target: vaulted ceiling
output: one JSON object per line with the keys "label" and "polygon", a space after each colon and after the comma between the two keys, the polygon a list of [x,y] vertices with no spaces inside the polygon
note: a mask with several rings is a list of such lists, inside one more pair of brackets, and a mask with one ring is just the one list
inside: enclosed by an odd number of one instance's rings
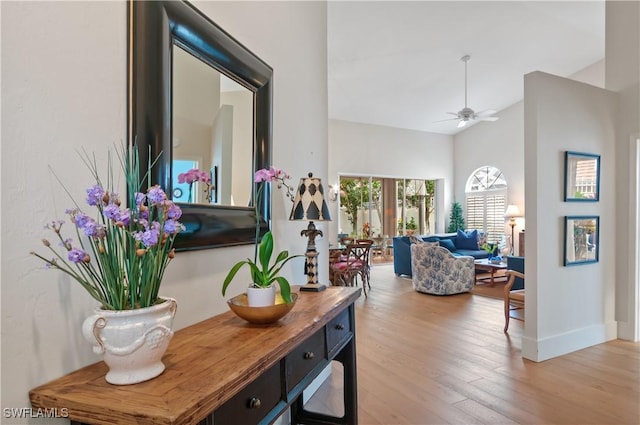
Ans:
{"label": "vaulted ceiling", "polygon": [[605,1],[592,1],[365,1],[333,1],[328,3],[328,62],[329,118],[446,134],[456,134],[459,130],[457,121],[433,122],[454,117],[446,112],[458,112],[465,104],[465,69],[461,57],[468,54],[468,106],[477,112],[488,109],[501,110],[523,99],[523,76],[534,70],[567,77],[603,59],[605,52]]}

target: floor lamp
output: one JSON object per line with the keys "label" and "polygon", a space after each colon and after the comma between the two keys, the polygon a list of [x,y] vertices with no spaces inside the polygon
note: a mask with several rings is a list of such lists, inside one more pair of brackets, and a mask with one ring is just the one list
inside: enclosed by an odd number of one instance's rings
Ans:
{"label": "floor lamp", "polygon": [[510,253],[512,256],[515,255],[515,245],[514,232],[514,228],[516,224],[516,218],[521,216],[519,209],[517,205],[508,205],[508,206],[505,212],[504,217],[509,219],[509,224],[511,227],[511,249]]}
{"label": "floor lamp", "polygon": [[318,236],[323,236],[323,232],[315,227],[314,221],[330,221],[330,217],[329,210],[324,195],[324,190],[320,178],[313,177],[312,173],[308,173],[308,177],[300,179],[300,183],[295,194],[294,202],[289,220],[305,220],[309,221],[308,228],[301,231],[301,236],[307,236],[308,240],[306,252],[305,269],[305,273],[307,276],[307,284],[302,286],[299,290],[317,292],[326,289],[326,285],[318,283],[317,260],[318,253],[315,248],[315,238]]}

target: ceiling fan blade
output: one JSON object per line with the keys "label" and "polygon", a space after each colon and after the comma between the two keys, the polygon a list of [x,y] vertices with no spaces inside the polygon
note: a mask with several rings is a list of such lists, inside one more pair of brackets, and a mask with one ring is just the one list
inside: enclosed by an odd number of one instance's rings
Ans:
{"label": "ceiling fan blade", "polygon": [[489,109],[476,113],[477,118],[478,117],[485,117],[493,115],[498,111]]}
{"label": "ceiling fan blade", "polygon": [[459,114],[455,112],[445,112],[448,114],[455,115],[453,116],[458,116]]}
{"label": "ceiling fan blade", "polygon": [[491,117],[481,117],[475,118],[479,121],[488,121],[493,122],[498,120],[500,118],[498,117],[492,116],[494,117],[489,116]]}
{"label": "ceiling fan blade", "polygon": [[436,123],[448,121],[453,121],[459,119],[457,118],[449,118],[445,119],[436,121],[431,122],[433,123]]}

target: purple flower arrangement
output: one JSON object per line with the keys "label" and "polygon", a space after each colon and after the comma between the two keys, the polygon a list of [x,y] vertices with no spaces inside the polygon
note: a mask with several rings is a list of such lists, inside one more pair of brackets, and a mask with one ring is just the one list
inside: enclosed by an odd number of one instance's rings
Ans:
{"label": "purple flower arrangement", "polygon": [[65,238],[62,233],[64,220],[51,221],[46,228],[52,231],[59,241],[59,248],[55,249],[47,238],[42,242],[54,255],[50,258],[31,252],[44,262],[46,267],[60,270],[73,278],[106,310],[125,310],[152,306],[159,301],[158,293],[166,266],[175,255],[172,242],[184,226],[178,221],[182,213],[180,208],[170,200],[159,186],[153,186],[142,192],[138,165],[137,151],[135,147],[125,148],[120,156],[129,194],[128,207],[123,207],[119,195],[111,188],[107,188],[101,184],[94,161],[84,157],[97,183],[86,190],[86,203],[95,210],[90,214],[77,207],[66,211],[77,239]]}
{"label": "purple flower arrangement", "polygon": [[291,178],[288,174],[281,170],[273,167],[257,170],[254,175],[254,182],[258,184],[258,187],[254,204],[255,208],[256,226],[254,259],[243,260],[235,264],[229,272],[223,283],[222,292],[224,296],[229,285],[242,266],[246,265],[250,267],[252,286],[266,288],[277,282],[280,287],[282,299],[287,303],[291,303],[291,292],[290,285],[287,279],[279,275],[280,269],[290,260],[301,255],[290,256],[286,250],[279,253],[273,265],[270,264],[274,246],[273,233],[269,231],[259,240],[260,223],[259,200],[264,190],[265,185],[269,183],[275,183],[277,188],[284,188],[287,197],[293,202],[294,198],[293,188],[285,181]]}

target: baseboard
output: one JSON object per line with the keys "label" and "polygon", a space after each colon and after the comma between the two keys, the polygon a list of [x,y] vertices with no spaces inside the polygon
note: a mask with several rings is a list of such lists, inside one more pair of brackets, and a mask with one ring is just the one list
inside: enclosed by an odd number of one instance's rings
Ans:
{"label": "baseboard", "polygon": [[523,336],[522,341],[522,353],[523,357],[533,361],[539,362],[563,355],[595,345],[609,341],[617,338],[617,322],[613,321],[605,324],[596,325],[583,328],[557,335],[536,340],[528,337]]}
{"label": "baseboard", "polygon": [[618,322],[618,335],[617,333],[619,339],[627,340],[635,342],[639,342],[637,341],[635,333],[635,329],[632,323],[628,322]]}

